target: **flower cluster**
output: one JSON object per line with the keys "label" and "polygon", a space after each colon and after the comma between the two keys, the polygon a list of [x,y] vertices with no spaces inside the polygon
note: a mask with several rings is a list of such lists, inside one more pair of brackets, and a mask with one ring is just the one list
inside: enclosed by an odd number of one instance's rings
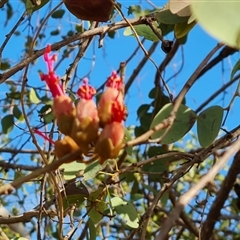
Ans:
{"label": "flower cluster", "polygon": [[[107,80],[106,85],[106,89],[101,96],[98,105],[92,100],[97,91],[89,84],[87,79],[83,79],[83,85],[78,89],[77,94],[79,96],[79,100],[76,106],[73,103],[70,97],[65,94],[59,79],[56,75],[53,68],[53,64],[56,59],[56,54],[50,57],[51,47],[47,46],[44,55],[44,59],[47,64],[48,70],[48,74],[39,73],[41,78],[47,85],[53,96],[53,110],[56,118],[59,131],[65,135],[64,138],[55,142],[55,155],[59,158],[80,148],[82,150],[78,160],[83,161],[87,157],[92,156],[91,160],[98,159],[100,164],[102,164],[108,159],[117,157],[123,145],[124,133],[124,127],[123,122],[125,119],[125,114],[126,110],[124,105],[123,88],[123,81],[114,70],[112,74]],[[75,160],[74,158],[69,161]]]}

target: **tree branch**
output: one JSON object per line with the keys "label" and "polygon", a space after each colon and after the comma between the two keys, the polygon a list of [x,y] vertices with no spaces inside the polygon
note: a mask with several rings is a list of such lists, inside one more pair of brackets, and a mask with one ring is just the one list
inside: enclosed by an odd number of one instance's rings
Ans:
{"label": "tree branch", "polygon": [[209,171],[206,175],[201,178],[201,180],[188,191],[180,197],[175,207],[170,213],[167,219],[163,224],[161,228],[161,230],[159,234],[156,238],[156,240],[164,240],[173,226],[175,221],[179,218],[179,216],[184,208],[193,198],[198,192],[199,191],[204,188],[205,185],[209,182],[213,181],[213,180],[215,176],[227,162],[232,155],[238,151],[239,151],[240,147],[240,139],[237,139],[231,146],[224,154]]}
{"label": "tree branch", "polygon": [[[75,35],[51,45],[51,49],[53,50],[57,50],[69,44],[78,40],[86,38],[90,38],[97,35],[104,35],[108,32],[117,30],[128,26],[129,24],[124,20],[122,21],[105,26],[101,26],[91,30],[80,33],[75,34]],[[19,63],[14,66],[10,69],[1,74],[0,75],[0,84],[4,82],[13,75],[44,54],[45,48],[42,48],[44,49],[34,51],[34,53],[30,56],[25,59],[24,59]],[[148,23],[146,21],[147,17],[142,17],[138,18],[135,18],[127,21],[132,25],[135,25],[144,24]]]}
{"label": "tree branch", "polygon": [[227,175],[224,180],[222,185],[221,188],[217,194],[216,198],[210,209],[206,220],[204,223],[200,233],[201,235],[200,239],[211,239],[212,231],[213,233],[214,226],[220,215],[221,209],[222,209],[227,198],[232,188],[238,174],[239,174],[240,170],[239,165],[240,167],[240,150],[235,156],[232,164],[229,170]]}

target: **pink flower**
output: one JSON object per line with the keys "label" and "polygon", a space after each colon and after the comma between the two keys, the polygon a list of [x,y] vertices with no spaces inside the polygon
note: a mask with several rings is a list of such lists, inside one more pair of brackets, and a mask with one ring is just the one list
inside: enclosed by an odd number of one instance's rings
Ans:
{"label": "pink flower", "polygon": [[111,118],[109,122],[110,123],[105,124],[104,128],[103,129],[95,146],[95,151],[98,155],[100,164],[103,164],[107,159],[116,158],[119,154],[120,150],[121,150],[124,137],[124,129],[123,122],[125,114],[125,110],[123,106],[123,105],[116,101],[111,104]]}
{"label": "pink flower", "polygon": [[48,70],[48,74],[40,73],[41,80],[45,81],[49,88],[51,92],[54,99],[53,102],[53,107],[54,115],[56,116],[57,120],[58,127],[61,132],[67,135],[69,135],[71,131],[72,127],[72,123],[76,113],[75,108],[72,102],[71,98],[64,93],[63,87],[60,83],[60,79],[59,78],[54,71],[54,62],[56,61],[57,55],[55,54],[51,56],[49,54],[51,51],[51,46],[49,45],[45,48],[44,59],[47,65]]}
{"label": "pink flower", "polygon": [[123,84],[122,79],[118,76],[116,72],[114,71],[111,76],[107,79],[106,86],[107,87],[105,91],[101,96],[98,105],[98,112],[101,125],[102,126],[104,127],[107,123],[111,122],[112,114],[112,105],[114,102],[118,102],[119,104],[123,105],[123,93],[122,95]]}
{"label": "pink flower", "polygon": [[78,103],[77,106],[77,117],[80,122],[85,118],[87,117],[91,118],[91,120],[97,124],[98,124],[99,121],[97,109],[96,105],[92,98],[96,94],[96,90],[92,86],[88,84],[88,80],[86,78],[84,79],[83,80],[83,85],[78,89],[77,93],[80,98]]}
{"label": "pink flower", "polygon": [[95,103],[92,98],[96,94],[96,90],[91,86],[88,84],[88,80],[84,78],[83,83],[83,85],[81,86],[77,92],[80,98],[76,108],[76,114],[77,118],[74,120],[72,129],[71,134],[71,136],[74,140],[80,147],[85,155],[87,155],[91,147],[91,144],[95,143],[98,137],[99,120],[97,108]]}

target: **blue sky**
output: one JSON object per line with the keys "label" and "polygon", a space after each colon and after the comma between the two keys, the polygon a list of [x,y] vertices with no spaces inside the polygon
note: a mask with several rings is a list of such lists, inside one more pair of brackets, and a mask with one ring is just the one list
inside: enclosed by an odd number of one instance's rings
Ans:
{"label": "blue sky", "polygon": [[[98,49],[98,36],[78,66],[78,78],[82,78],[91,71],[89,78],[91,84],[97,88],[102,84],[111,73],[112,70],[118,69],[119,63],[126,60],[137,46],[137,40],[133,37],[124,37],[123,30],[119,30],[116,34],[114,40],[106,37],[103,48]],[[175,97],[176,96],[192,73],[202,60],[217,43],[217,41],[206,33],[198,24],[190,33],[186,44],[182,46],[184,58],[184,65],[183,70],[168,84]],[[229,81],[232,68],[239,57],[239,52],[230,57],[199,79],[186,96],[188,106],[194,110],[212,94],[225,83]],[[134,82],[126,98],[126,102],[129,112],[129,116],[126,125],[135,125],[137,117],[136,112],[140,104],[149,103],[148,93],[154,86],[155,67],[149,60]],[[48,9],[44,8],[29,21],[25,21],[20,27],[21,35],[10,40],[3,53],[3,58],[8,58],[14,66],[21,57],[26,35],[32,31],[30,25],[35,26]],[[50,19],[48,27],[45,31],[46,34],[58,28],[63,32],[58,36],[45,38],[39,45],[37,49],[53,43],[62,39],[61,36],[70,29],[74,30],[77,21],[70,13],[66,13],[62,20]],[[35,64],[31,66],[28,75],[28,84],[32,86],[44,86],[38,75],[38,70],[46,71],[46,67],[42,57]],[[239,115],[240,101],[236,99],[228,117],[225,128],[230,129],[236,127],[239,123]],[[166,80],[173,75],[180,67],[183,61],[180,50],[166,69],[164,77]],[[236,84],[233,85],[227,89],[225,96],[221,95],[212,101],[209,105],[220,105],[226,107],[235,91]],[[126,73],[126,79],[128,79],[144,55],[140,49],[134,58],[127,66]],[[57,70],[58,76],[63,76],[70,63],[73,61],[74,55],[72,55],[64,61]],[[161,49],[159,45],[152,57],[157,65],[164,59],[165,54]],[[4,36],[12,29],[14,21],[11,20],[7,26],[1,29],[0,45],[4,40]],[[18,19],[24,10],[24,5],[17,1],[11,4],[16,4],[14,18]],[[3,98],[8,88],[6,84],[2,84],[0,90],[0,97]],[[125,7],[135,4],[142,3],[137,1],[120,1]],[[34,118],[30,120],[33,127],[39,124],[39,118]],[[22,72],[20,72],[10,78],[12,80],[20,80]],[[166,1],[151,1],[158,6],[163,6]],[[0,14],[0,21],[1,27],[5,21],[5,14]],[[12,132],[11,136],[14,137],[22,132],[17,129]],[[147,50],[151,46],[151,41],[147,41],[143,44]],[[142,1],[143,5],[149,8],[152,8],[147,2]],[[165,38],[172,40],[174,35],[170,34]],[[58,59],[61,59],[62,51],[58,51]],[[29,201],[28,207],[33,206],[35,201],[34,199],[32,203]],[[54,7],[59,1],[52,1]],[[29,161],[26,155],[22,161]],[[31,141],[28,145],[29,148],[33,147]],[[192,129],[196,132],[196,126]],[[34,115],[37,116],[37,110]],[[27,135],[26,136],[22,139],[26,139]]]}

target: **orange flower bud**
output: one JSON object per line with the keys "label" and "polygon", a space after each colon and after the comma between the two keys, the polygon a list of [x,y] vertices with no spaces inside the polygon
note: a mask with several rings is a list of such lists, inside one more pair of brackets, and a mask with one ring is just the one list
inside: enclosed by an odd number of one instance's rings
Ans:
{"label": "orange flower bud", "polygon": [[[64,156],[73,152],[79,149],[79,146],[75,143],[73,139],[68,136],[65,136],[64,139],[59,140],[55,142],[55,147],[54,151],[55,155],[59,158],[64,157]],[[68,162],[71,162],[77,160],[81,160],[83,159],[82,155],[79,155],[79,158],[70,159]]]}
{"label": "orange flower bud", "polygon": [[98,137],[98,125],[89,117],[85,117],[81,122],[81,124],[77,118],[74,119],[72,127],[71,136],[74,140],[80,147],[85,155],[87,155],[91,147],[91,144],[96,142],[96,141]]}
{"label": "orange flower bud", "polygon": [[124,136],[124,126],[119,122],[113,122],[111,123],[106,125],[101,133],[97,142],[95,146],[95,153],[97,153],[99,157],[99,163],[102,164],[107,160],[112,158],[116,158],[119,154],[120,150],[122,149]]}

